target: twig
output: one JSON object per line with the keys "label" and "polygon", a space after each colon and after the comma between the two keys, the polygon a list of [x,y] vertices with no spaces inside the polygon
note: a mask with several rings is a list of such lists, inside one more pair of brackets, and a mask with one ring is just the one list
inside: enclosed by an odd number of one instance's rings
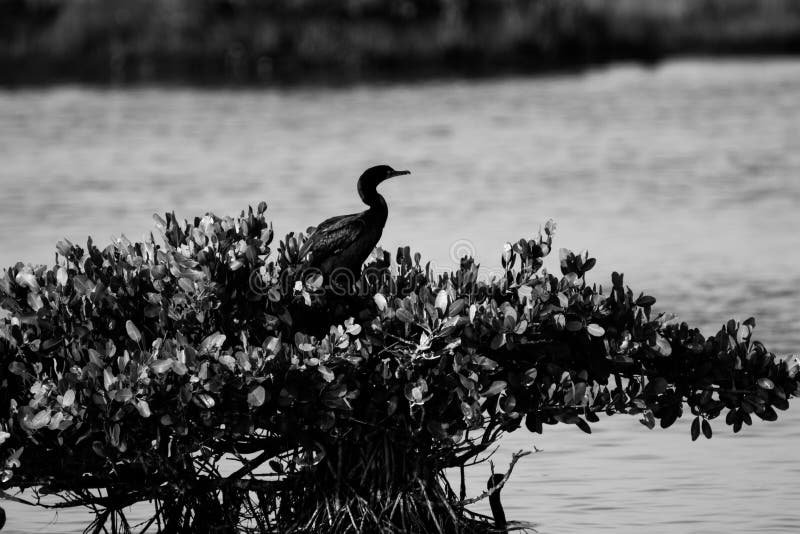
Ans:
{"label": "twig", "polygon": [[48,506],[46,505],[40,505],[40,504],[28,501],[28,500],[13,496],[5,492],[0,490],[0,499],[7,500],[31,506]]}
{"label": "twig", "polygon": [[501,490],[513,471],[515,465],[520,458],[531,454],[531,451],[523,451],[521,450],[513,454],[507,471],[502,480],[491,488],[486,490],[478,496],[470,499],[460,501],[457,505],[463,507],[478,502],[492,495],[492,494]]}
{"label": "twig", "polygon": [[436,528],[439,534],[444,534],[442,528],[437,519],[431,503],[429,499],[424,485],[420,479],[416,479],[419,485],[423,496],[425,500],[425,503]]}
{"label": "twig", "polygon": [[267,451],[250,460],[244,462],[244,466],[229,476],[227,480],[232,482],[239,479],[248,474],[268,460],[274,455],[271,451]]}
{"label": "twig", "polygon": [[384,334],[397,340],[396,342],[384,347],[381,351],[376,354],[376,356],[381,356],[385,352],[390,352],[398,345],[402,343],[409,345],[414,345],[414,343],[408,341],[388,333]]}

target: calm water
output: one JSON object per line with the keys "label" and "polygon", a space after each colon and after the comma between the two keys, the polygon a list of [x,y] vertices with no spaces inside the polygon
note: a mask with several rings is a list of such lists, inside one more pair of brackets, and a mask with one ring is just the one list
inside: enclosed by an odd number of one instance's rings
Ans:
{"label": "calm water", "polygon": [[[262,199],[268,201],[278,234],[303,229],[328,216],[362,209],[354,192],[355,177],[369,165],[384,162],[413,171],[412,177],[382,186],[391,208],[383,243],[388,250],[407,243],[443,268],[451,265],[455,252],[473,251],[488,271],[496,267],[503,242],[531,235],[550,217],[559,223],[556,245],[588,250],[599,259],[593,280],[607,284],[611,270],[625,271],[628,284],[659,297],[659,306],[711,333],[730,317],[758,317],[757,336],[779,355],[800,350],[800,61],[762,62],[675,62],[650,70],[623,66],[574,76],[477,82],[291,91],[213,91],[166,89],[96,91],[79,87],[0,93],[0,264],[52,261],[55,242],[64,237],[81,243],[89,233],[101,244],[120,232],[137,239],[151,229],[150,213],[174,209],[179,216],[233,213]],[[687,419],[667,431],[649,431],[633,418],[616,417],[599,422],[590,437],[573,428],[549,427],[544,437],[520,433],[508,437],[495,460],[501,470],[514,450],[538,447],[544,451],[522,460],[502,495],[510,518],[536,522],[541,533],[632,532],[791,532],[800,520],[797,445],[800,434],[800,410],[794,406],[775,423],[757,423],[736,436],[719,420],[712,441],[690,443]],[[11,532],[77,532],[86,521],[81,512],[42,512],[5,503]],[[489,474],[480,466],[470,482],[476,494]]]}

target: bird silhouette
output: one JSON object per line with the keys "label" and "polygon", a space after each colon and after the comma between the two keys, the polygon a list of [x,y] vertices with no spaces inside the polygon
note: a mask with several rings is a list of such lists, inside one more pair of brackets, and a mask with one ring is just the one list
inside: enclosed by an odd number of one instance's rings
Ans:
{"label": "bird silhouette", "polygon": [[3,508],[1,506],[0,508],[0,530],[2,530],[5,524],[6,520],[6,514]]}
{"label": "bird silhouette", "polygon": [[298,255],[301,260],[308,256],[308,265],[319,270],[327,280],[334,276],[348,276],[353,281],[360,276],[362,265],[379,241],[388,216],[388,209],[385,199],[377,191],[377,186],[387,179],[397,176],[411,174],[407,170],[397,171],[387,165],[379,165],[367,169],[358,180],[357,189],[361,200],[370,207],[363,212],[333,217],[321,222],[302,245]]}
{"label": "bird silhouette", "polygon": [[490,506],[495,522],[495,527],[499,529],[505,529],[507,525],[507,522],[503,507],[500,500],[500,492],[501,488],[494,489],[505,480],[505,475],[500,473],[494,473],[489,479],[487,483],[487,490],[495,490],[490,494],[489,499]]}

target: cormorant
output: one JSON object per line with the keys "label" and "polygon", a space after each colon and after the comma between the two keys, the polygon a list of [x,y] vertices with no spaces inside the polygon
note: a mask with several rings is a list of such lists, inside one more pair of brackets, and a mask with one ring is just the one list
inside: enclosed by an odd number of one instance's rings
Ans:
{"label": "cormorant", "polygon": [[[495,521],[495,527],[499,529],[506,529],[507,523],[503,507],[500,501],[500,487],[489,496],[490,507]],[[487,483],[487,489],[491,490],[501,483],[505,479],[505,474],[496,473],[490,477]]]}
{"label": "cormorant", "polygon": [[385,199],[376,190],[377,186],[384,181],[395,176],[410,174],[410,170],[397,171],[386,165],[379,165],[367,169],[359,178],[357,187],[359,195],[363,202],[369,206],[367,210],[360,213],[332,217],[320,223],[304,243],[299,252],[300,260],[310,253],[309,265],[318,268],[327,279],[333,273],[345,274],[355,281],[360,275],[362,265],[379,241],[388,216],[388,209]]}

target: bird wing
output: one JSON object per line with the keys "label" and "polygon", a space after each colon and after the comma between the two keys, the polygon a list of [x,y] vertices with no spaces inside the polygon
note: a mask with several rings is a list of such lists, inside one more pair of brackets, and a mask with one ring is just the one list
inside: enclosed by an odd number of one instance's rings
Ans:
{"label": "bird wing", "polygon": [[303,244],[299,253],[299,259],[304,258],[311,250],[318,259],[337,254],[358,238],[365,226],[361,213],[354,214],[332,217],[319,224],[316,229]]}

